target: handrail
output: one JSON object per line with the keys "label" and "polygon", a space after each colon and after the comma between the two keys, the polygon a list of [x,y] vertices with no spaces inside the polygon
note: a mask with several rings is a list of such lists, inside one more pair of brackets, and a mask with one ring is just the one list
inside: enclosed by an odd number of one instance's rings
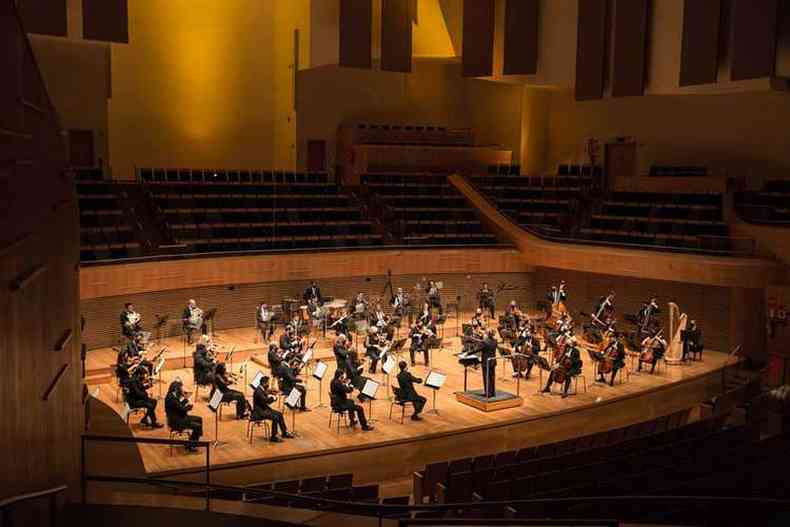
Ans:
{"label": "handrail", "polygon": [[495,501],[480,501],[433,504],[400,505],[350,501],[324,498],[249,487],[209,484],[187,481],[147,478],[138,478],[114,476],[87,476],[87,481],[170,486],[202,490],[210,495],[212,491],[233,492],[242,494],[244,502],[253,503],[246,499],[246,495],[253,495],[264,498],[278,498],[292,502],[311,504],[317,508],[325,510],[335,507],[344,512],[380,517],[388,517],[418,512],[432,512],[453,511],[469,509],[502,509],[509,507],[567,504],[568,507],[585,503],[596,503],[601,504],[631,502],[651,502],[659,504],[669,502],[693,502],[695,506],[728,504],[734,507],[738,507],[749,504],[778,506],[790,510],[790,500],[773,498],[714,496],[677,496],[673,495],[615,496],[585,496],[550,498],[537,498]]}
{"label": "handrail", "polygon": [[[495,201],[486,194],[471,178],[465,177],[466,183],[476,191],[484,201],[515,223],[518,227],[543,240],[560,243],[569,243],[583,245],[616,247],[688,254],[733,255],[753,255],[754,250],[744,252],[738,251],[704,249],[702,248],[694,249],[679,247],[648,245],[636,243],[620,242],[611,242],[603,240],[590,240],[569,236],[559,236],[548,234],[543,229],[528,225],[523,225],[497,205]],[[751,238],[739,237],[727,237],[728,240],[739,239],[755,241]],[[703,236],[709,238],[712,236]]]}
{"label": "handrail", "polygon": [[135,257],[85,261],[80,263],[80,267],[87,267],[125,263],[138,263],[201,258],[230,257],[263,255],[294,254],[309,252],[313,253],[317,252],[328,253],[353,251],[357,252],[374,250],[391,251],[419,250],[432,249],[485,249],[500,250],[504,248],[513,248],[513,244],[504,244],[500,243],[494,244],[437,244],[379,245],[344,247],[301,248],[289,249],[223,251],[192,253],[165,254]]}
{"label": "handrail", "polygon": [[0,501],[0,510],[4,509],[15,504],[43,497],[55,495],[63,492],[68,489],[68,485],[59,485],[61,486],[53,487],[48,489],[10,497]]}

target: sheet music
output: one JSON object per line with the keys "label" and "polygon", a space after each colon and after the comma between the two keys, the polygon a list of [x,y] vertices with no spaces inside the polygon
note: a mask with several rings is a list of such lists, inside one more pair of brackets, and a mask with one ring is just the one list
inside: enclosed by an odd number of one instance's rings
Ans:
{"label": "sheet music", "polygon": [[253,390],[257,389],[257,388],[260,384],[264,375],[261,371],[258,371],[254,378],[252,380],[249,384],[249,385]]}
{"label": "sheet music", "polygon": [[382,369],[386,375],[390,375],[395,366],[395,361],[392,355],[388,355],[386,360],[382,365]]}
{"label": "sheet music", "polygon": [[305,364],[311,359],[313,355],[313,351],[312,347],[307,349],[307,350],[304,354],[302,359],[302,363]]}
{"label": "sheet music", "polygon": [[286,405],[291,408],[298,408],[300,404],[301,394],[295,387],[289,394],[285,402]]}
{"label": "sheet music", "polygon": [[125,421],[127,421],[129,417],[130,411],[131,413],[131,408],[127,402],[124,402],[121,409],[121,418]]}
{"label": "sheet music", "polygon": [[328,368],[327,364],[323,362],[319,361],[315,365],[313,373],[313,377],[320,381],[324,376]]}
{"label": "sheet music", "polygon": [[425,386],[436,389],[440,389],[446,380],[446,375],[437,371],[430,371],[425,381]]}
{"label": "sheet music", "polygon": [[210,410],[214,412],[217,411],[222,400],[223,395],[221,391],[217,389],[208,404]]}
{"label": "sheet music", "polygon": [[371,399],[375,399],[376,393],[380,385],[379,383],[371,379],[367,379],[366,382],[361,391],[362,394]]}

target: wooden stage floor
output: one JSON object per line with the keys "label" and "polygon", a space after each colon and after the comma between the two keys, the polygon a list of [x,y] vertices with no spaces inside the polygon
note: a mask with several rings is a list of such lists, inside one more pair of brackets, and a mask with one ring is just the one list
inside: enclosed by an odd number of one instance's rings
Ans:
{"label": "wooden stage floor", "polygon": [[[436,409],[432,403],[431,389],[417,387],[428,400],[423,421],[416,422],[407,418],[401,425],[399,407],[394,408],[393,420],[388,419],[390,405],[383,385],[372,407],[375,431],[365,433],[358,429],[329,428],[328,387],[335,368],[333,359],[328,361],[329,370],[321,388],[321,399],[325,406],[319,408],[319,384],[313,377],[307,380],[309,413],[296,413],[296,431],[300,437],[277,444],[268,442],[259,430],[252,445],[245,439],[246,422],[236,420],[233,410],[225,409],[219,425],[219,439],[225,443],[211,452],[212,470],[220,476],[212,479],[229,483],[253,483],[326,473],[365,472],[369,480],[403,477],[432,459],[451,459],[560,440],[645,420],[693,406],[716,392],[721,382],[720,371],[729,360],[724,353],[706,350],[703,361],[679,366],[662,367],[657,374],[632,374],[625,383],[616,382],[614,387],[594,382],[592,361],[583,353],[587,390],[583,389],[584,381],[578,380],[579,393],[563,399],[555,383],[552,394],[538,394],[540,379],[537,366],[529,380],[521,380],[519,389],[525,403],[520,407],[485,413],[457,402],[454,393],[463,389],[463,369],[453,354],[461,348],[452,323],[448,325],[443,349],[432,351],[432,367],[447,374],[447,382],[436,396]],[[171,455],[166,447],[141,444],[139,450],[147,475],[199,479],[205,463],[205,454],[185,454],[180,448]],[[219,332],[222,344],[264,359],[263,344],[255,343],[254,329],[246,328]],[[176,375],[183,379],[188,390],[192,390],[192,370],[182,368],[177,355],[172,357],[163,373],[162,394]],[[206,390],[202,390],[193,412],[204,419],[205,439],[214,440],[215,416],[207,407]],[[496,389],[516,393],[517,383],[509,363],[498,362]],[[89,351],[87,369],[98,375],[115,357],[111,349]],[[99,399],[117,412],[121,411],[115,385],[103,381],[99,385]],[[153,432],[140,426],[135,416],[131,425],[132,435],[144,437],[168,437],[167,427]],[[469,369],[468,389],[476,389],[482,386],[480,370]],[[249,380],[259,369],[268,374],[267,368],[250,360]],[[429,370],[419,363],[411,371],[423,379]],[[318,357],[330,357],[331,352],[327,344],[320,347]],[[165,423],[163,403],[161,399],[156,410],[161,422]],[[159,395],[159,386],[150,390],[153,397]],[[287,425],[291,428],[292,416],[286,412]],[[373,379],[385,381],[380,372]],[[245,394],[252,399],[249,387]],[[181,354],[178,348],[170,353]]]}

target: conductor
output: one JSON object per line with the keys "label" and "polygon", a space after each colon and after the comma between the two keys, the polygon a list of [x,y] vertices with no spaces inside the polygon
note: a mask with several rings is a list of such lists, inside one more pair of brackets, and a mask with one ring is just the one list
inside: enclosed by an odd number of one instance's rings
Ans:
{"label": "conductor", "polygon": [[490,398],[494,397],[496,393],[495,383],[496,371],[496,360],[497,342],[495,337],[495,333],[493,329],[489,329],[481,345],[481,359],[482,365],[481,370],[482,372],[485,397]]}

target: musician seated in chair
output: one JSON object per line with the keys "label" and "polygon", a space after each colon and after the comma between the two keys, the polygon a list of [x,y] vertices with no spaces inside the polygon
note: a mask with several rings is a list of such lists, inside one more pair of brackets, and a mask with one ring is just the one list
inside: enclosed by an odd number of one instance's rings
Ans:
{"label": "musician seated in chair", "polygon": [[611,290],[608,295],[600,298],[594,309],[592,318],[593,322],[596,327],[607,327],[610,325],[614,315],[614,305],[615,293]]}
{"label": "musician seated in chair", "polygon": [[513,346],[516,353],[527,356],[513,356],[512,361],[514,372],[512,377],[522,377],[528,379],[535,364],[538,360],[540,349],[540,345],[537,339],[534,335],[529,325],[525,324],[520,332]]}
{"label": "musician seated in chair", "polygon": [[475,335],[483,339],[486,323],[484,317],[482,308],[477,308],[476,312],[474,316],[470,321],[471,326]]}
{"label": "musician seated in chair", "polygon": [[190,299],[182,314],[182,321],[183,329],[187,337],[187,342],[190,346],[193,342],[193,335],[195,331],[199,329],[204,336],[207,332],[207,328],[203,316],[203,312],[197,305],[195,299]]}
{"label": "musician seated in chair", "polygon": [[270,407],[270,404],[276,401],[275,392],[269,388],[269,377],[263,376],[253,395],[253,409],[250,418],[253,421],[257,421],[268,420],[272,422],[270,440],[272,442],[281,442],[282,440],[278,435],[278,429],[282,438],[293,438],[294,436],[287,431],[285,420],[282,413]]}
{"label": "musician seated in chair", "polygon": [[429,354],[428,341],[431,334],[429,329],[425,328],[422,322],[419,319],[411,328],[409,335],[411,342],[409,351],[410,355],[411,365],[413,366],[416,364],[415,359],[415,354],[418,352],[422,352],[424,357],[425,366],[429,366]]}
{"label": "musician seated in chair", "polygon": [[478,292],[479,311],[488,310],[490,314],[490,319],[495,319],[495,299],[494,292],[489,287],[487,282],[483,282],[481,289]]}
{"label": "musician seated in chair", "polygon": [[570,337],[565,348],[564,353],[558,361],[557,365],[552,369],[547,383],[542,393],[549,393],[551,385],[555,382],[564,383],[563,398],[568,397],[568,392],[572,378],[580,374],[582,370],[583,365],[577,345],[576,337]]}
{"label": "musician seated in chair", "polygon": [[143,358],[145,350],[143,343],[143,337],[142,333],[137,333],[132,340],[128,341],[124,348],[127,358],[131,363],[139,362],[140,366],[148,371],[149,375],[152,375],[154,367],[153,363]]}
{"label": "musician seated in chair", "polygon": [[129,303],[126,303],[123,310],[120,315],[120,323],[122,335],[130,339],[133,339],[135,335],[141,331],[141,325],[140,327],[141,319],[139,313],[135,312],[133,304]]}
{"label": "musician seated in chair", "polygon": [[216,364],[213,354],[209,349],[210,343],[210,339],[205,334],[197,345],[193,359],[193,371],[195,383],[200,386],[210,385],[212,388],[209,398],[213,395],[214,389],[214,371]]}
{"label": "musician seated in chair", "polygon": [[660,335],[660,331],[651,337],[647,337],[642,341],[641,346],[642,352],[640,353],[637,371],[641,371],[643,363],[651,363],[651,374],[655,372],[656,365],[666,352],[667,343]]}
{"label": "musician seated in chair", "polygon": [[248,413],[248,404],[242,392],[236,390],[229,387],[234,383],[231,375],[228,374],[225,363],[218,363],[215,370],[214,381],[215,389],[221,391],[223,403],[232,402],[236,402],[236,415],[237,419],[243,419],[247,417]]}
{"label": "musician seated in chair", "polygon": [[414,407],[414,412],[410,419],[417,421],[421,419],[420,414],[425,406],[427,399],[416,392],[414,384],[421,384],[423,381],[410,373],[407,368],[407,363],[404,361],[399,361],[399,371],[397,378],[400,390],[400,400],[407,401],[412,403]]}
{"label": "musician seated in chair", "polygon": [[330,386],[330,397],[332,410],[339,413],[348,412],[350,424],[351,427],[356,426],[357,419],[361,425],[363,431],[369,431],[374,429],[368,424],[363,407],[357,404],[352,400],[348,398],[349,394],[353,392],[354,387],[347,379],[343,370],[336,370]]}
{"label": "musician seated in chair", "polygon": [[515,300],[512,300],[506,309],[505,314],[505,320],[508,327],[514,332],[516,331],[521,324],[524,315],[518,306]]}
{"label": "musician seated in chair", "polygon": [[274,332],[274,321],[273,323],[274,311],[265,303],[260,303],[256,311],[256,320],[258,331],[260,332],[262,340],[267,341],[270,339]]}
{"label": "musician seated in chair", "polygon": [[620,339],[613,335],[598,364],[598,382],[606,383],[604,376],[606,372],[611,371],[611,375],[609,383],[610,387],[614,385],[614,381],[619,370],[625,367],[625,358],[626,356],[625,349]]}
{"label": "musician seated in chair", "polygon": [[152,428],[162,428],[163,425],[157,422],[157,417],[155,412],[157,404],[157,400],[148,395],[147,390],[152,386],[148,376],[148,371],[144,368],[138,366],[127,385],[127,391],[126,400],[129,407],[133,409],[140,408],[146,409],[146,413],[140,423],[146,425]]}
{"label": "musician seated in chair", "polygon": [[374,375],[377,371],[378,363],[381,357],[382,350],[386,345],[383,338],[382,339],[376,326],[371,326],[365,340],[366,355],[370,360],[369,372]]}
{"label": "musician seated in chair", "polygon": [[302,385],[297,373],[301,363],[299,358],[293,358],[290,363],[284,361],[277,372],[281,391],[287,397],[295,388],[300,394],[300,410],[304,412],[311,410],[306,405],[306,387]]}
{"label": "musician seated in chair", "polygon": [[323,304],[323,298],[319,287],[315,281],[311,281],[310,286],[306,288],[303,294],[303,301],[307,304],[314,302],[319,306]]}
{"label": "musician seated in chair", "polygon": [[704,348],[703,343],[702,333],[694,320],[691,320],[687,329],[681,332],[682,348],[682,360],[687,361],[690,355],[699,354],[700,358]]}
{"label": "musician seated in chair", "polygon": [[[165,410],[168,423],[172,430],[177,431],[190,430],[190,441],[198,441],[203,433],[203,422],[202,417],[194,415],[189,415],[189,411],[193,409],[193,406],[185,396],[181,379],[177,377],[170,385],[165,400]],[[198,449],[193,445],[187,445],[186,450],[190,452],[194,452]]]}

